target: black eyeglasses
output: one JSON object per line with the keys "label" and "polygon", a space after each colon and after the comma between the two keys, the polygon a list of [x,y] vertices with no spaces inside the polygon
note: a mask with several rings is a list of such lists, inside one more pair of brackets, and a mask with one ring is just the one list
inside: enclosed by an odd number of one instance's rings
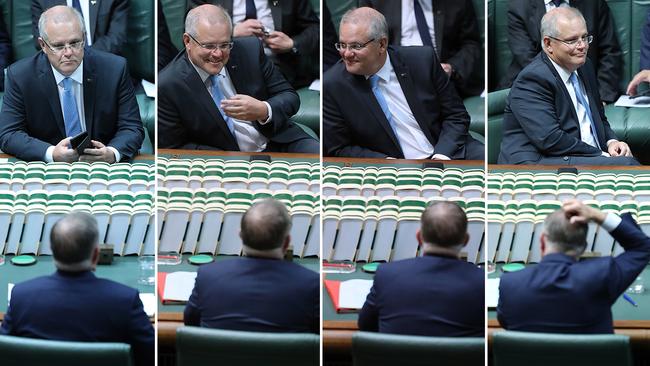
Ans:
{"label": "black eyeglasses", "polygon": [[64,52],[66,48],[70,48],[73,51],[77,51],[81,50],[84,46],[84,40],[72,42],[73,43],[67,43],[63,45],[58,46],[54,46],[50,45],[47,41],[43,40],[43,41],[47,46],[52,51],[55,53],[59,53]]}
{"label": "black eyeglasses", "polygon": [[335,48],[339,51],[343,51],[347,49],[351,50],[352,51],[359,51],[375,40],[374,38],[373,38],[362,44],[356,43],[347,44],[345,43],[335,43]]}
{"label": "black eyeglasses", "polygon": [[216,50],[218,49],[223,52],[226,52],[232,49],[234,44],[233,42],[227,42],[216,44],[218,43],[210,43],[204,44],[197,41],[191,34],[187,33],[190,38],[200,47],[211,52]]}
{"label": "black eyeglasses", "polygon": [[557,41],[559,41],[565,44],[570,47],[574,48],[576,47],[582,42],[587,45],[593,42],[593,35],[588,35],[576,39],[570,40],[564,40],[549,36],[548,37]]}

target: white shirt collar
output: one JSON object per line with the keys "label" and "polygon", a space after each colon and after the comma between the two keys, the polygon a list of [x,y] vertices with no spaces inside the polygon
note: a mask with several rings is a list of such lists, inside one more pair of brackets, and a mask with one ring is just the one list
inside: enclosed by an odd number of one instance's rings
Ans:
{"label": "white shirt collar", "polygon": [[[390,58],[387,54],[385,64],[374,74],[376,75],[387,83],[389,82],[391,74],[393,73],[393,69],[392,65],[390,61]],[[365,77],[368,79],[371,75]]]}
{"label": "white shirt collar", "polygon": [[[68,77],[81,85],[83,85],[83,59],[82,61],[75,71]],[[51,65],[52,70],[55,78],[56,84],[59,85],[63,80],[63,79],[67,77],[62,74]]]}
{"label": "white shirt collar", "polygon": [[549,57],[549,59],[557,71],[561,79],[565,84],[569,82],[568,81],[572,73],[566,70],[562,67],[556,63]]}
{"label": "white shirt collar", "polygon": [[[203,83],[205,84],[207,79],[211,77],[211,75],[204,70],[194,64],[188,56],[188,60],[190,63],[192,65],[199,75]],[[225,65],[224,66],[217,75],[220,75],[225,78],[228,76]]]}

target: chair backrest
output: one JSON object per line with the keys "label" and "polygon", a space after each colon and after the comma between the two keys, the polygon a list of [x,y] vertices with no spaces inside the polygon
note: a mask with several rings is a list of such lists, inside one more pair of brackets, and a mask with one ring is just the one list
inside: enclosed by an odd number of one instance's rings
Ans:
{"label": "chair backrest", "polygon": [[352,352],[355,366],[386,366],[390,365],[417,366],[434,365],[438,366],[465,365],[484,365],[484,338],[461,338],[412,336],[362,332],[358,332],[353,335],[352,342]]}
{"label": "chair backrest", "polygon": [[122,343],[103,343],[59,341],[37,339],[0,335],[0,363],[4,366],[85,366],[89,365],[98,366],[128,366],[132,365],[130,345]]}
{"label": "chair backrest", "polygon": [[255,366],[259,365],[272,366],[298,366],[319,365],[319,336],[314,334],[290,333],[271,333],[251,332],[201,328],[197,327],[180,327],[177,331],[176,339],[177,345],[177,366],[211,366],[217,364],[221,366]]}
{"label": "chair backrest", "polygon": [[621,366],[632,365],[632,361],[629,344],[629,337],[621,335],[579,335],[506,331],[494,333],[493,342],[494,366],[523,365],[531,366],[542,365],[565,366],[584,365],[597,366],[616,365]]}
{"label": "chair backrest", "polygon": [[502,135],[504,111],[507,99],[510,89],[505,89],[489,93],[488,98],[488,134],[489,138],[488,145],[488,164],[496,164],[497,162],[500,149],[500,145],[502,140]]}

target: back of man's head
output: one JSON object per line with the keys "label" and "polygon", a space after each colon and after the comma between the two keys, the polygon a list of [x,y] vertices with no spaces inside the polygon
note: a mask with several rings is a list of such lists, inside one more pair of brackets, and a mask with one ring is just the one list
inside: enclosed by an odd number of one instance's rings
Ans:
{"label": "back of man's head", "polygon": [[563,253],[572,256],[578,256],[582,254],[586,247],[586,238],[588,227],[587,223],[571,223],[569,218],[564,210],[558,210],[546,217],[544,224],[544,231],[546,248],[545,253]]}
{"label": "back of man's head", "polygon": [[285,205],[279,201],[269,198],[255,203],[243,216],[241,222],[241,237],[244,245],[256,251],[272,251],[283,247],[291,227],[291,219]]}
{"label": "back of man's head", "polygon": [[83,271],[92,269],[93,265],[93,254],[98,244],[98,230],[96,221],[91,215],[81,212],[75,212],[68,215],[56,222],[51,231],[50,236],[51,247],[56,267],[62,270],[73,271]]}
{"label": "back of man's head", "polygon": [[421,217],[421,233],[423,242],[435,247],[457,250],[459,251],[466,243],[468,237],[467,230],[467,218],[465,213],[461,207],[452,202],[441,201],[443,202],[436,202],[426,208]]}

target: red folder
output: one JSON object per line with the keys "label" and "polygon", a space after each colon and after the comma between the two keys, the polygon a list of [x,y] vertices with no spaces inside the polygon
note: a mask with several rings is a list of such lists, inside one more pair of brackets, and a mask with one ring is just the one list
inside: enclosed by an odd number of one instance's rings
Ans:
{"label": "red folder", "polygon": [[327,291],[335,309],[337,313],[354,313],[359,312],[360,309],[341,308],[339,305],[339,293],[341,281],[333,280],[324,280],[324,284]]}
{"label": "red folder", "polygon": [[157,273],[157,277],[158,285],[157,283],[158,297],[163,305],[181,305],[187,303],[184,301],[173,300],[165,299],[164,296],[164,292],[166,281],[167,272],[159,272]]}

